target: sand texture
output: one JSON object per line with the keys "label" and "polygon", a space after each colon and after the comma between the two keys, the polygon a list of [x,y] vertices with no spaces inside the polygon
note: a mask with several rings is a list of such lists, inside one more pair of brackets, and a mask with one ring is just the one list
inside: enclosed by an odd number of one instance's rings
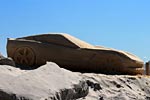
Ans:
{"label": "sand texture", "polygon": [[106,75],[102,74],[86,73],[82,74],[77,72],[72,72],[59,67],[59,66],[54,63],[50,62],[46,63],[48,64],[42,66],[37,69],[31,70],[21,70],[21,69],[6,65],[0,65],[0,100],[150,100],[150,78],[145,76],[140,76],[118,75]]}

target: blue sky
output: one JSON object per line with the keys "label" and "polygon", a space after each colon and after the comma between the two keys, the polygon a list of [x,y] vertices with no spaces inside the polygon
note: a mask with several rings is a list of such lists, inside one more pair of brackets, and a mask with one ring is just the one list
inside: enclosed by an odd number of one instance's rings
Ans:
{"label": "blue sky", "polygon": [[150,0],[1,0],[0,3],[0,52],[6,56],[6,46],[7,38],[13,38],[36,34],[51,32],[59,32],[68,33],[89,43],[95,45],[100,45],[113,48],[130,52],[138,56],[145,61],[150,60],[150,48],[149,44],[150,38]]}

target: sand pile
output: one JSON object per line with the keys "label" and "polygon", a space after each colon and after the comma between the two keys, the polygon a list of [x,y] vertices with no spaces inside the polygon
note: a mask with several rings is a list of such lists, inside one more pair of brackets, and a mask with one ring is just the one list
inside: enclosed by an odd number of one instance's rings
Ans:
{"label": "sand pile", "polygon": [[15,62],[10,58],[8,58],[4,57],[0,52],[0,65],[6,65],[15,66]]}
{"label": "sand pile", "polygon": [[86,96],[88,92],[88,86],[84,80],[83,81],[81,76],[80,78],[80,74],[73,73],[64,69],[58,68],[60,67],[53,63],[48,63],[45,65],[40,67],[40,68],[33,70],[20,70],[20,69],[5,65],[0,65],[0,100],[71,100]]}
{"label": "sand pile", "polygon": [[42,66],[37,69],[31,70],[23,70],[6,65],[0,65],[0,100],[150,100],[150,77],[140,76],[117,75],[107,75],[101,74],[85,73],[83,74],[66,70],[51,62],[46,63],[48,64]]}
{"label": "sand pile", "polygon": [[94,74],[83,74],[84,79],[87,81],[89,87],[89,91],[88,95],[84,98],[78,100],[150,100],[150,77],[144,76],[138,76],[120,75],[112,75]]}

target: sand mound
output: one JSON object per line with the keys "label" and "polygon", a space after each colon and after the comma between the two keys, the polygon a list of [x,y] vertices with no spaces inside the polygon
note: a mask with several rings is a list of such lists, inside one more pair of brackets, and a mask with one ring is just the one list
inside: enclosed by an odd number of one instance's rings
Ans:
{"label": "sand mound", "polygon": [[87,73],[83,74],[69,71],[59,67],[59,66],[54,63],[50,62],[45,65],[40,67],[40,68],[33,70],[20,70],[20,69],[5,65],[0,65],[0,100],[150,100],[150,77],[140,76],[117,75],[109,75],[99,74]]}

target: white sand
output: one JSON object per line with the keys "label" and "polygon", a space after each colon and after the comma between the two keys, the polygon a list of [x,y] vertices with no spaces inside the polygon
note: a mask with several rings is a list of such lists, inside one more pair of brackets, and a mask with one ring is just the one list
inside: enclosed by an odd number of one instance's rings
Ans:
{"label": "white sand", "polygon": [[[26,70],[20,70],[20,69],[5,65],[0,65],[0,100],[1,100],[1,96],[2,98],[5,92],[6,93],[10,95],[13,94],[19,98],[23,97],[30,100],[55,100],[50,98],[51,97],[55,97],[59,100],[70,100],[72,99],[67,99],[70,95],[74,95],[75,94],[79,95],[83,93],[83,91],[79,91],[73,92],[77,89],[87,90],[88,89],[85,84],[79,85],[80,81],[84,81],[88,84],[89,88],[89,91],[86,97],[82,97],[77,100],[150,100],[150,77],[140,76],[117,75],[107,75],[99,74],[87,73],[83,74],[69,71],[62,68],[61,68],[54,63],[49,62],[45,65],[40,67],[39,69],[24,71]],[[68,90],[66,89],[71,89],[63,94],[60,92],[63,90]],[[76,89],[73,89],[76,83],[77,84]],[[56,93],[60,94],[57,98]],[[65,95],[67,97],[62,97]]]}

